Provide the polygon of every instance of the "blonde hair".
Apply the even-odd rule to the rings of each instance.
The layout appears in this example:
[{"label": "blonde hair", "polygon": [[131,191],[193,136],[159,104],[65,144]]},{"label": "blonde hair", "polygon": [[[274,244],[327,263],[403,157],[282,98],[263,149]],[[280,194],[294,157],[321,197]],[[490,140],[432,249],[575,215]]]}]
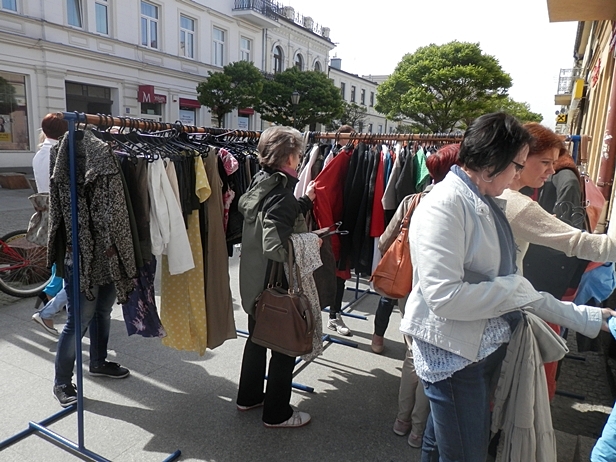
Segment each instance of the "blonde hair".
[{"label": "blonde hair", "polygon": [[275,126],[267,129],[261,133],[258,145],[258,157],[260,165],[276,169],[283,167],[292,155],[300,155],[303,151],[303,139],[300,132],[294,128],[283,126]]}]

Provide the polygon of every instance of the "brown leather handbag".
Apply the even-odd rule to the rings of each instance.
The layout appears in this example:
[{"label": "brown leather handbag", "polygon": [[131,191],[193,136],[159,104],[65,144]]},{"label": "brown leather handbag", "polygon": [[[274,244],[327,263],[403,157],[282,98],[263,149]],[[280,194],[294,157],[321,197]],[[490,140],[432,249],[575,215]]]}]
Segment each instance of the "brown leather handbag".
[{"label": "brown leather handbag", "polygon": [[376,292],[383,296],[394,299],[399,299],[405,297],[410,293],[412,286],[412,275],[413,271],[410,253],[410,247],[408,239],[408,228],[412,213],[418,205],[422,195],[416,193],[402,222],[400,231],[396,239],[387,250],[379,262],[370,279]]},{"label": "brown leather handbag", "polygon": [[[293,247],[289,239],[289,289],[282,289],[282,281],[283,263],[273,262],[270,274],[268,286],[260,295],[257,301],[255,312],[256,323],[251,339],[254,343],[270,349],[293,357],[300,356],[310,353],[313,347],[314,320],[310,303],[303,291],[301,281],[294,260]],[[297,277],[298,290],[294,290],[294,277]]]}]

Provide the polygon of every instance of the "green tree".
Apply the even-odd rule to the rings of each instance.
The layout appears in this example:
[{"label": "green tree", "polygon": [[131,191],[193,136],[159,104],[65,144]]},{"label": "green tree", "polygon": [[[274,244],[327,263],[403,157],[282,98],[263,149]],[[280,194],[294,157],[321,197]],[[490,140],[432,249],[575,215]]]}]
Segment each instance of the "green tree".
[{"label": "green tree", "polygon": [[[326,124],[339,117],[343,110],[343,101],[339,90],[328,77],[325,73],[318,71],[300,71],[295,68],[289,68],[283,72],[276,74],[272,80],[265,80],[260,104],[256,108],[261,115],[262,119],[284,125],[294,126],[299,129],[308,125],[314,125],[318,123]],[[300,96],[299,102],[295,108],[291,100],[291,96],[294,91],[299,92]]]},{"label": "green tree", "polygon": [[209,107],[211,111],[215,113],[218,119],[219,127],[223,125],[225,115],[238,108],[256,106],[260,100],[264,79],[262,74],[254,64],[244,61],[239,61],[224,66],[222,72],[208,72],[209,76],[207,80],[198,84],[197,89],[199,102],[203,105]]},{"label": "green tree", "polygon": [[343,112],[339,118],[332,121],[328,126],[328,130],[334,131],[343,125],[348,125],[354,128],[358,128],[360,123],[364,125],[368,119],[367,114],[367,109],[365,106],[354,103],[348,103],[343,101]]},{"label": "green tree", "polygon": [[496,58],[482,53],[479,44],[454,41],[440,46],[433,44],[418,49],[412,54],[406,54],[388,79],[377,88],[377,102],[375,109],[391,119],[401,117],[411,119],[413,128],[423,132],[450,132],[457,128],[466,120],[471,120],[486,112],[506,96],[508,88],[512,85],[511,77],[503,71]]},{"label": "green tree", "polygon": [[495,112],[500,111],[505,112],[517,118],[521,123],[536,122],[540,123],[543,119],[543,115],[531,111],[528,103],[514,101],[511,97],[507,96],[496,104],[489,112]]}]

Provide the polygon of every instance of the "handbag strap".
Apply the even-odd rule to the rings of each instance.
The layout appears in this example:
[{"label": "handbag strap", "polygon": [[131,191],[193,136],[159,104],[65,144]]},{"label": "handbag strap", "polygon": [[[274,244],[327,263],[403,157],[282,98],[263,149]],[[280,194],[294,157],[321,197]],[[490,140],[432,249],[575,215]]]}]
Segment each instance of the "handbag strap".
[{"label": "handbag strap", "polygon": [[401,225],[401,229],[403,229],[408,228],[412,214],[418,205],[421,199],[422,193],[416,193],[413,197],[409,206],[409,208],[405,215]]}]

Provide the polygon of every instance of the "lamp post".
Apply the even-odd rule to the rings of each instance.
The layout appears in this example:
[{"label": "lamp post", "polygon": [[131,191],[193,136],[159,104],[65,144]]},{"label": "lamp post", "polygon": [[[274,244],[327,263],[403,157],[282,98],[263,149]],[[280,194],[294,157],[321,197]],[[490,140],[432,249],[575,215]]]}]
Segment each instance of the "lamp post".
[{"label": "lamp post", "polygon": [[300,99],[300,94],[296,89],[291,95],[291,102],[293,106],[293,127],[296,128],[296,109]]}]

